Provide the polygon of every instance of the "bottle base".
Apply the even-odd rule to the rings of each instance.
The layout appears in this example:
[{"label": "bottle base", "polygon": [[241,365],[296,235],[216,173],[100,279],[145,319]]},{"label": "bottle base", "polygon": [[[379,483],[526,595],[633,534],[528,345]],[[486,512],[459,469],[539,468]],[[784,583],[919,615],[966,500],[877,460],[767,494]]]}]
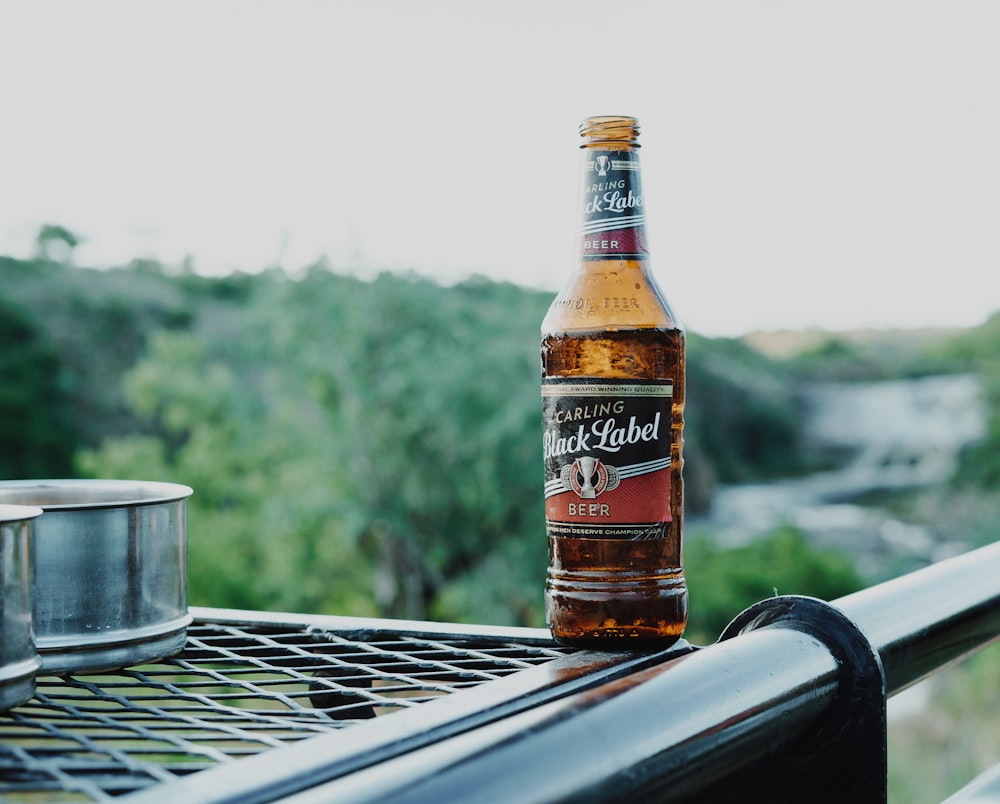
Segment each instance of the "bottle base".
[{"label": "bottle base", "polygon": [[563,646],[571,648],[607,652],[642,652],[663,650],[672,646],[681,640],[683,633],[672,635],[643,636],[632,631],[607,633],[599,632],[577,636],[563,634],[550,629],[554,641]]},{"label": "bottle base", "polygon": [[601,593],[594,589],[557,590],[558,584],[550,584],[546,598],[546,618],[552,638],[560,644],[572,647],[606,651],[624,651],[668,648],[683,636],[687,622],[688,594],[683,578],[675,578],[665,584],[653,584],[637,594],[623,594],[621,589],[615,594]]}]

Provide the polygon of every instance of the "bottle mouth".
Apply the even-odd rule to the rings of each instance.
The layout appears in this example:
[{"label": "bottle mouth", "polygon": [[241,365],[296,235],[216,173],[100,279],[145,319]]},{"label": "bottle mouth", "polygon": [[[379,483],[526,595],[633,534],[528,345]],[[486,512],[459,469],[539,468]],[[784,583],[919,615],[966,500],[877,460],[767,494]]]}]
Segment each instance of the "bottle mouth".
[{"label": "bottle mouth", "polygon": [[636,142],[640,129],[638,120],[634,117],[619,115],[615,116],[595,116],[584,119],[579,126],[579,133],[586,141],[581,147],[603,142],[626,142],[638,147]]}]

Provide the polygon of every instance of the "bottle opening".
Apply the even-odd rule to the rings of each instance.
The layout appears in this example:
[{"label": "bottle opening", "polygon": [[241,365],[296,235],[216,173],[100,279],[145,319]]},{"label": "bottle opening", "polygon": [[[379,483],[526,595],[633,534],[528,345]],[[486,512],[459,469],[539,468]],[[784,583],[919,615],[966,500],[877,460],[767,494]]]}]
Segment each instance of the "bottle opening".
[{"label": "bottle opening", "polygon": [[595,116],[587,118],[580,123],[579,130],[580,134],[586,141],[582,147],[603,142],[627,142],[639,147],[636,142],[640,130],[638,120],[630,116]]}]

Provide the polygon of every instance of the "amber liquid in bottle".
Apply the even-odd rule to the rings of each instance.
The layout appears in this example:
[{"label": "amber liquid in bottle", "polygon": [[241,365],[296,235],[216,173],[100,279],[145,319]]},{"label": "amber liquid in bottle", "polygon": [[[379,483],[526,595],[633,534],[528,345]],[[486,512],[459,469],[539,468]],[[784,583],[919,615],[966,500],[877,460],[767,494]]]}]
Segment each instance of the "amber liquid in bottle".
[{"label": "amber liquid in bottle", "polygon": [[[554,638],[563,644],[601,649],[667,647],[681,637],[686,626],[688,598],[682,560],[683,506],[683,416],[685,392],[685,333],[648,270],[643,233],[638,246],[625,254],[595,255],[586,252],[570,282],[554,301],[542,325],[541,360],[543,385],[557,378],[640,384],[645,380],[667,385],[673,393],[663,400],[656,435],[669,440],[669,501],[669,515],[653,538],[632,536],[611,538],[554,533],[553,522],[547,520],[549,561],[545,593],[547,622]],[[637,160],[633,154],[638,127],[633,118],[590,118],[581,125],[585,148],[627,161],[634,176],[628,180],[638,187]],[[583,427],[600,433],[607,419],[594,405],[595,413],[583,403],[574,409],[580,411],[580,434],[560,443],[611,462],[617,455],[591,449],[599,436],[585,436]],[[612,169],[606,182],[585,180],[583,202],[593,208],[609,186],[612,193],[619,186]],[[572,491],[566,491],[570,511],[596,512],[595,522],[601,524],[601,494],[577,501]],[[547,485],[557,481],[547,465]],[[575,454],[567,454],[562,463],[569,466]],[[594,162],[585,149],[585,166]],[[616,423],[624,428],[627,412]],[[577,474],[575,487],[579,493],[581,474]],[[631,429],[639,435],[641,422]],[[613,506],[610,518],[620,509]]]}]

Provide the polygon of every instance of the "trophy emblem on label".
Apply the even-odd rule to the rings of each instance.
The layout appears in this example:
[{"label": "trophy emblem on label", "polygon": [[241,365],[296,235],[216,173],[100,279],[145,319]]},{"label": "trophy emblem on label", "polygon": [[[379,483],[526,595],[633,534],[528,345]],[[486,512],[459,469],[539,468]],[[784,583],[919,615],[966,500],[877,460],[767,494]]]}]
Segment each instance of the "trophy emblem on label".
[{"label": "trophy emblem on label", "polygon": [[561,480],[564,488],[571,489],[582,499],[593,499],[605,491],[610,491],[617,487],[620,481],[620,476],[618,471],[615,467],[604,464],[600,459],[589,456],[582,456],[572,464],[568,464],[563,467],[561,473]]}]

